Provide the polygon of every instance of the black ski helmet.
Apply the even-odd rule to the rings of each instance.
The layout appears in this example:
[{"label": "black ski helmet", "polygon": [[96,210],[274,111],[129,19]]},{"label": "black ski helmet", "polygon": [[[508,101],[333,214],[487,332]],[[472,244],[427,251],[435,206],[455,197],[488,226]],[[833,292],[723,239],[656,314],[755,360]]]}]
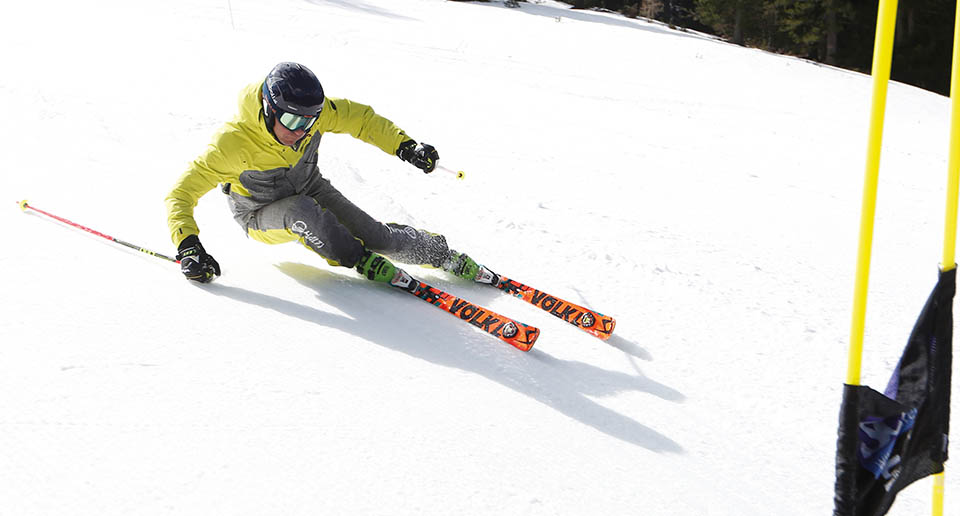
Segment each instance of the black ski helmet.
[{"label": "black ski helmet", "polygon": [[322,109],[325,97],[321,84],[313,72],[301,64],[290,62],[283,62],[278,64],[268,73],[262,87],[262,95],[264,114],[268,120],[268,127],[272,127],[272,120],[278,112],[292,113],[307,116],[317,116]]}]

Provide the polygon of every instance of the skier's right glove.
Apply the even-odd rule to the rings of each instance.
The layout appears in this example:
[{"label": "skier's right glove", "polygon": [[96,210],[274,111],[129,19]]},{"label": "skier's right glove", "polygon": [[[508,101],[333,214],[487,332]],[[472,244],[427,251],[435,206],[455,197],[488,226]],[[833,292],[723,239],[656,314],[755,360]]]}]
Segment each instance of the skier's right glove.
[{"label": "skier's right glove", "polygon": [[401,143],[396,151],[396,155],[401,159],[412,164],[426,173],[430,173],[436,168],[439,157],[438,153],[432,145],[428,144],[418,143],[411,139]]},{"label": "skier's right glove", "polygon": [[185,276],[188,279],[202,283],[207,283],[211,281],[221,274],[220,266],[212,256],[206,253],[199,239],[196,235],[190,235],[182,241],[178,247],[178,253],[176,257],[180,262],[181,267],[181,271]]}]

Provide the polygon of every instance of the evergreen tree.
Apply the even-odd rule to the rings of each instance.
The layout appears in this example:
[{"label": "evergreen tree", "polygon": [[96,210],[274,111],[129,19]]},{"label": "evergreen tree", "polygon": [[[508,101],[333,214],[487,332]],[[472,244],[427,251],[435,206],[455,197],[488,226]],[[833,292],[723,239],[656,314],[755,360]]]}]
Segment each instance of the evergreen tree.
[{"label": "evergreen tree", "polygon": [[737,44],[753,43],[762,35],[764,4],[765,0],[695,0],[695,9],[699,20],[707,26]]},{"label": "evergreen tree", "polygon": [[953,39],[953,29],[956,4],[951,0],[901,0],[898,12],[897,31],[894,47],[894,55],[891,73],[893,79],[901,81],[944,94],[949,94]]},{"label": "evergreen tree", "polygon": [[776,14],[776,30],[782,35],[778,39],[779,46],[786,52],[830,64],[837,64],[840,40],[839,35],[842,29],[852,18],[854,10],[851,0],[816,0],[801,2],[790,0],[771,0],[772,7]]},{"label": "evergreen tree", "polygon": [[[578,8],[600,8],[653,18],[672,25],[716,34],[738,44],[754,46],[776,52],[794,55],[870,74],[877,18],[877,1],[835,0],[564,0]],[[953,26],[956,9],[955,0],[899,0],[892,72],[893,79],[945,94],[949,92],[950,68],[953,42]]]}]

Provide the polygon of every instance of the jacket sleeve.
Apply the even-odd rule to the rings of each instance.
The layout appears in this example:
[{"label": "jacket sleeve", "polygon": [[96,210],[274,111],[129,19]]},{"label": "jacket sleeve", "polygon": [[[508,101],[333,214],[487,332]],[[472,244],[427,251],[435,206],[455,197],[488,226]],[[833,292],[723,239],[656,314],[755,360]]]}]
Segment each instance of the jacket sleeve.
[{"label": "jacket sleeve", "polygon": [[375,113],[370,106],[351,101],[347,99],[327,98],[322,112],[318,121],[321,131],[328,132],[349,134],[356,138],[373,145],[387,153],[395,154],[401,142],[412,139],[391,121]]},{"label": "jacket sleeve", "polygon": [[180,176],[165,200],[169,227],[173,243],[178,246],[187,236],[199,234],[199,229],[193,215],[199,199],[228,177],[231,170],[241,165],[232,162],[242,159],[234,152],[235,159],[229,159],[223,148],[227,139],[221,134],[208,148],[206,152],[191,163],[187,170]]}]

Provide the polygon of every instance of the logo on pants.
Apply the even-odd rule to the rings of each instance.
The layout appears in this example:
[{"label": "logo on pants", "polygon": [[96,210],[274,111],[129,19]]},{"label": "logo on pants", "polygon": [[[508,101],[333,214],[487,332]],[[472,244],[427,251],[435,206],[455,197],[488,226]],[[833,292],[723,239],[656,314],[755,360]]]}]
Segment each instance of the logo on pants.
[{"label": "logo on pants", "polygon": [[305,222],[297,220],[290,228],[292,232],[301,236],[304,241],[309,243],[316,249],[322,248],[325,244],[318,236],[309,231]]}]

